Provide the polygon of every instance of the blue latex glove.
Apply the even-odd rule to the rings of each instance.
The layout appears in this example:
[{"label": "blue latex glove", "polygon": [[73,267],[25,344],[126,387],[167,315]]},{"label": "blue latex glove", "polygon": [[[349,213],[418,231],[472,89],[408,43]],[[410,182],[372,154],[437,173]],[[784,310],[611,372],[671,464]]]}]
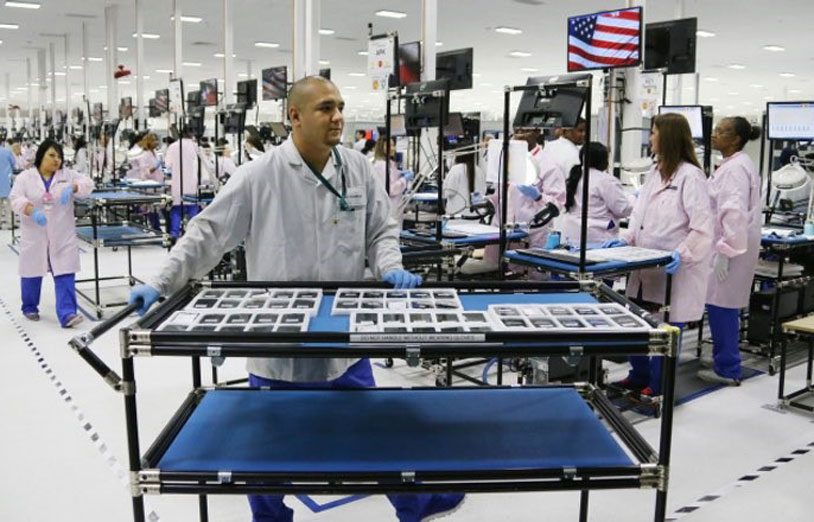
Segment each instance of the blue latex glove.
[{"label": "blue latex glove", "polygon": [[664,267],[667,274],[674,275],[678,271],[681,265],[681,260],[680,255],[677,251],[673,251],[671,255],[672,261]]},{"label": "blue latex glove", "polygon": [[39,209],[34,209],[30,215],[39,226],[45,227],[47,223],[47,219],[44,213]]},{"label": "blue latex glove", "polygon": [[392,285],[397,289],[405,289],[414,288],[422,284],[422,278],[402,269],[403,270],[392,270],[383,275],[382,280]]},{"label": "blue latex glove", "polygon": [[60,203],[63,205],[67,205],[69,202],[73,193],[73,186],[69,186],[64,189],[63,190],[60,195]]},{"label": "blue latex glove", "polygon": [[518,185],[517,188],[523,195],[535,201],[539,200],[541,198],[541,194],[539,190],[535,186],[531,185]]},{"label": "blue latex glove", "polygon": [[143,316],[153,304],[157,301],[160,296],[159,291],[152,286],[144,284],[134,287],[131,291],[128,300],[128,304],[134,304],[138,302],[142,303],[141,307],[136,312],[141,316]]},{"label": "blue latex glove", "polygon": [[411,183],[414,178],[414,173],[410,170],[406,170],[402,171],[402,177],[409,183],[410,181]]},{"label": "blue latex glove", "polygon": [[601,245],[601,248],[611,248],[627,246],[627,242],[621,239],[615,238],[604,241]]}]

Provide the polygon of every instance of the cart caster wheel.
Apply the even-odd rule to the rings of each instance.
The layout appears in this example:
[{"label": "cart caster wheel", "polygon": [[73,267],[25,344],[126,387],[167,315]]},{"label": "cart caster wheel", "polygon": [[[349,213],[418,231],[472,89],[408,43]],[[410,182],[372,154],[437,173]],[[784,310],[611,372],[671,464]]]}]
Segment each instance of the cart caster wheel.
[{"label": "cart caster wheel", "polygon": [[112,251],[115,252],[117,252],[118,251],[118,247],[112,247]]},{"label": "cart caster wheel", "polygon": [[769,376],[773,376],[776,374],[776,370],[773,366],[769,366],[768,371]]},{"label": "cart caster wheel", "polygon": [[394,365],[394,361],[392,358],[389,358],[385,359],[385,366],[388,368],[392,368]]},{"label": "cart caster wheel", "polygon": [[435,381],[436,388],[437,387],[447,387],[446,378],[444,377],[437,377]]}]

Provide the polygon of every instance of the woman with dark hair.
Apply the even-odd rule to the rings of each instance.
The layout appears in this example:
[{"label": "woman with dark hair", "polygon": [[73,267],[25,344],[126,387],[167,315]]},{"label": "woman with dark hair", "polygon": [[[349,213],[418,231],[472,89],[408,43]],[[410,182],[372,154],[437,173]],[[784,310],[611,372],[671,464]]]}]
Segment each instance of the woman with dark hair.
[{"label": "woman with dark hair", "polygon": [[413,178],[413,173],[408,170],[403,171],[399,170],[394,160],[396,153],[395,141],[391,139],[390,144],[390,155],[389,160],[386,158],[387,154],[386,147],[387,143],[385,139],[381,139],[375,144],[374,153],[373,170],[379,182],[383,188],[386,188],[387,162],[390,162],[389,189],[389,195],[391,203],[391,215],[399,225],[399,230],[401,230],[403,219],[403,211],[400,204],[403,193],[408,189],[409,185]]},{"label": "woman with dark hair", "polygon": [[75,138],[74,145],[74,155],[73,168],[78,172],[85,174],[89,173],[89,157],[86,138],[80,135]]},{"label": "woman with dark hair", "polygon": [[476,151],[471,152],[460,154],[455,157],[455,163],[447,174],[444,183],[444,196],[446,203],[446,213],[452,215],[458,214],[471,215],[469,209],[471,201],[471,196],[474,192],[478,192],[485,197],[486,187],[485,173],[476,164]]},{"label": "woman with dark hair", "polygon": [[137,135],[136,135],[130,148],[133,153],[130,161],[131,169],[127,172],[127,177],[132,179],[147,180],[160,182],[164,182],[164,175],[161,163],[155,151],[160,142],[155,134],[149,130]]},{"label": "woman with dark hair", "polygon": [[567,243],[578,246],[581,236],[582,200],[582,180],[586,151],[588,155],[587,162],[590,169],[588,211],[587,243],[600,243],[618,236],[620,220],[629,216],[633,209],[634,197],[625,193],[620,181],[607,171],[609,164],[609,156],[607,148],[599,142],[592,142],[580,150],[580,161],[584,163],[573,166],[566,181],[566,213],[563,220],[562,240]]},{"label": "woman with dark hair", "polygon": [[[681,328],[685,322],[700,320],[702,316],[711,267],[714,223],[706,178],[697,161],[689,125],[683,116],[671,113],[654,117],[650,145],[658,160],[648,175],[634,206],[629,226],[618,239],[606,241],[603,246],[610,247],[627,245],[672,251],[672,260],[663,270],[659,268],[635,271],[630,275],[627,286],[627,295],[642,302],[646,308],[655,309],[665,304],[666,273],[673,275],[670,306],[670,322]],[[617,384],[645,395],[659,395],[661,390],[661,357],[636,356],[631,358],[632,370],[627,378]]]},{"label": "woman with dark hair", "polygon": [[710,276],[706,303],[713,343],[713,368],[699,370],[698,377],[709,382],[738,385],[741,378],[741,365],[739,341],[739,311],[748,305],[760,248],[762,216],[760,177],[752,161],[743,150],[747,142],[760,138],[760,128],[751,125],[744,117],[733,117],[720,120],[712,133],[712,147],[722,153],[724,160],[708,181],[714,220],[714,249],[713,272]]},{"label": "woman with dark hair", "polygon": [[265,149],[260,138],[255,134],[249,134],[244,143],[245,158],[243,162],[244,163],[250,162],[265,153]]},{"label": "woman with dark hair", "polygon": [[28,320],[39,321],[39,302],[43,276],[48,272],[52,273],[55,282],[56,308],[60,324],[64,328],[69,328],[82,321],[82,317],[78,315],[75,286],[75,273],[80,270],[78,246],[75,227],[73,197],[88,195],[93,189],[93,182],[89,177],[72,170],[63,169],[63,155],[61,146],[53,140],[45,139],[39,147],[36,153],[33,167],[18,175],[10,195],[13,209],[20,217],[21,234],[19,264],[22,295],[22,312]]}]

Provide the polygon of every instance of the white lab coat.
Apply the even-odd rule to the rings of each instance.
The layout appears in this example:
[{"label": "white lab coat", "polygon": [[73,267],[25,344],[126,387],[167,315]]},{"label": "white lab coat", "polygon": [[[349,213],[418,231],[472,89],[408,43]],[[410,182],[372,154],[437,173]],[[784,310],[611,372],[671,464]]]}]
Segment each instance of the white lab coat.
[{"label": "white lab coat", "polygon": [[[64,189],[76,184],[78,189],[74,197],[81,197],[92,192],[94,184],[90,178],[75,171],[62,169],[56,172],[53,176],[49,192],[52,198],[50,209],[46,208],[44,197],[46,193],[45,185],[38,170],[32,167],[18,175],[10,194],[13,209],[20,217],[21,238],[20,242],[19,273],[21,277],[41,277],[46,275],[49,270],[49,263],[54,276],[80,272],[79,256],[75,225],[73,197],[66,206],[60,203],[60,197]],[[28,203],[43,211],[47,219],[46,227],[42,227],[36,223],[32,217],[23,214]]]},{"label": "white lab coat", "polygon": [[366,139],[363,138],[356,141],[353,146],[353,150],[360,152],[364,149],[366,143]]},{"label": "white lab coat", "polygon": [[158,158],[154,151],[144,150],[137,157],[130,161],[131,168],[127,174],[127,178],[163,182],[164,180],[164,175],[163,171],[160,167]]},{"label": "white lab coat", "polygon": [[546,142],[542,150],[542,157],[555,164],[559,167],[564,177],[567,178],[572,167],[580,163],[579,147],[571,141],[565,137],[561,137],[556,140]]},{"label": "white lab coat", "polygon": [[[621,182],[610,173],[600,171],[592,168],[590,172],[589,189],[587,243],[597,243],[617,237],[619,232],[619,222],[631,214],[635,200],[634,196],[625,192]],[[562,241],[575,245],[579,244],[581,236],[582,198],[582,179],[575,190],[575,201],[570,210],[566,213],[562,222]]]},{"label": "white lab coat", "polygon": [[[471,197],[467,172],[467,165],[459,163],[452,166],[444,180],[443,191],[446,202],[446,213],[452,215],[458,214],[469,215],[473,215],[469,209]],[[485,174],[481,168],[476,165],[474,179],[474,191],[479,192],[485,197],[486,193],[486,183]]]},{"label": "white lab coat", "polygon": [[754,165],[747,154],[742,151],[729,156],[708,180],[712,210],[715,217],[715,252],[730,259],[728,277],[721,283],[714,272],[710,276],[706,303],[725,308],[742,308],[748,306],[761,244],[761,226],[763,222],[760,183],[760,177]]},{"label": "white lab coat", "polygon": [[[165,157],[165,165],[171,172],[171,190],[174,206],[181,205],[182,201],[181,190],[182,180],[183,178],[183,195],[189,195],[196,196],[198,191],[198,147],[192,139],[186,138],[173,142],[168,148]],[[183,142],[183,157],[180,153],[181,149],[180,142]]]},{"label": "white lab coat", "polygon": [[[245,240],[248,279],[259,281],[360,281],[364,276],[366,255],[375,277],[402,267],[397,225],[390,217],[390,202],[384,188],[374,175],[370,164],[360,153],[337,146],[343,160],[347,187],[347,201],[356,211],[340,211],[338,199],[313,175],[290,138],[284,144],[241,167],[209,206],[191,221],[186,233],[177,244],[151,284],[164,295],[176,291],[190,279],[204,276],[229,251]],[[248,370],[253,374],[270,379],[300,382],[314,382],[335,379],[344,373],[357,359],[255,359],[248,359]],[[341,192],[342,183],[332,156],[321,174]]]},{"label": "white lab coat", "polygon": [[73,166],[74,170],[83,174],[89,174],[89,159],[87,147],[83,147],[76,151],[74,158],[74,164]]},{"label": "white lab coat", "polygon": [[[213,153],[207,154],[201,153],[200,158],[203,169],[201,173],[201,180],[202,184],[208,184],[214,186],[217,190],[221,185],[220,179],[226,177],[231,177],[237,169],[237,167],[230,157],[221,156],[217,158]],[[217,170],[216,167],[216,157],[217,159]]]},{"label": "white lab coat", "polygon": [[[403,211],[400,207],[402,196],[408,186],[408,182],[402,175],[395,162],[390,161],[390,176],[389,193],[391,208],[391,214],[398,224],[399,230],[402,228],[403,218]],[[378,181],[386,190],[387,186],[385,183],[387,172],[387,163],[383,160],[376,160],[373,164],[373,168]]]}]

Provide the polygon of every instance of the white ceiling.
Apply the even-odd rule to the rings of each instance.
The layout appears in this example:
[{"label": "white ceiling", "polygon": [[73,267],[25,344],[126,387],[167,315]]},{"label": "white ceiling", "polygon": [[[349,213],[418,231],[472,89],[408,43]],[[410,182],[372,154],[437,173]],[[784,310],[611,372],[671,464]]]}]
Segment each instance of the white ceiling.
[{"label": "white ceiling", "polygon": [[[684,0],[684,16],[698,16],[699,29],[715,32],[715,38],[698,38],[697,69],[700,73],[700,103],[715,105],[717,114],[757,114],[768,99],[814,99],[814,44],[809,32],[814,8],[813,0]],[[489,116],[502,113],[502,85],[524,83],[526,76],[564,73],[566,56],[566,17],[625,6],[622,0],[439,0],[438,37],[443,44],[439,51],[474,46],[476,78],[473,90],[454,92],[453,108],[485,111]],[[420,39],[420,0],[321,0],[322,27],[336,30],[334,35],[320,37],[321,59],[329,60],[333,78],[348,101],[348,116],[362,118],[382,117],[384,110],[380,95],[370,94],[366,78],[352,77],[348,73],[365,71],[366,58],[355,53],[367,47],[368,23],[374,23],[374,33],[397,30],[402,42]],[[39,11],[5,7],[0,0],[0,23],[19,23],[20,30],[0,29],[0,70],[10,73],[11,90],[26,87],[25,58],[29,56],[36,76],[36,49],[55,41],[57,71],[63,71],[62,38],[42,35],[70,34],[69,65],[81,65],[81,23],[86,20],[89,30],[90,56],[104,57],[104,0],[37,0],[43,5]],[[234,0],[235,73],[257,75],[262,68],[279,65],[291,66],[292,0]],[[212,56],[221,50],[222,0],[181,0],[183,14],[203,17],[202,23],[184,23],[184,61],[200,62],[202,67],[185,67],[183,73],[187,84],[214,77],[222,78],[222,60]],[[160,40],[145,40],[145,98],[167,85],[169,75],[155,70],[172,68],[173,41],[171,19],[172,2],[165,0],[142,0],[145,12],[144,32],[160,34]],[[135,72],[134,6],[132,1],[118,1],[118,44],[129,49],[119,54],[119,62]],[[677,0],[649,0],[645,2],[646,23],[675,18]],[[106,102],[103,62],[89,63],[90,102]],[[695,102],[694,76],[683,76],[683,103]],[[373,15],[379,8],[405,11],[408,16],[400,21]],[[82,71],[68,70],[73,92],[82,92]],[[135,79],[119,86],[119,96],[135,96]],[[523,29],[523,34],[515,36],[493,32],[498,25]],[[257,40],[279,42],[280,49],[259,49],[252,44]],[[11,101],[25,107],[26,93],[23,89],[12,93]],[[511,58],[507,54],[514,49],[533,53],[529,58]],[[771,52],[761,49],[768,44],[785,46],[785,52]],[[64,99],[63,78],[57,77],[57,99]],[[5,99],[4,76],[0,76],[0,100]],[[796,73],[792,79],[779,76],[783,72]],[[271,113],[276,107],[264,104],[263,111]],[[731,70],[730,64],[744,65],[745,69]],[[523,72],[521,68],[534,68],[538,72]],[[78,19],[75,14],[92,16]]]}]

